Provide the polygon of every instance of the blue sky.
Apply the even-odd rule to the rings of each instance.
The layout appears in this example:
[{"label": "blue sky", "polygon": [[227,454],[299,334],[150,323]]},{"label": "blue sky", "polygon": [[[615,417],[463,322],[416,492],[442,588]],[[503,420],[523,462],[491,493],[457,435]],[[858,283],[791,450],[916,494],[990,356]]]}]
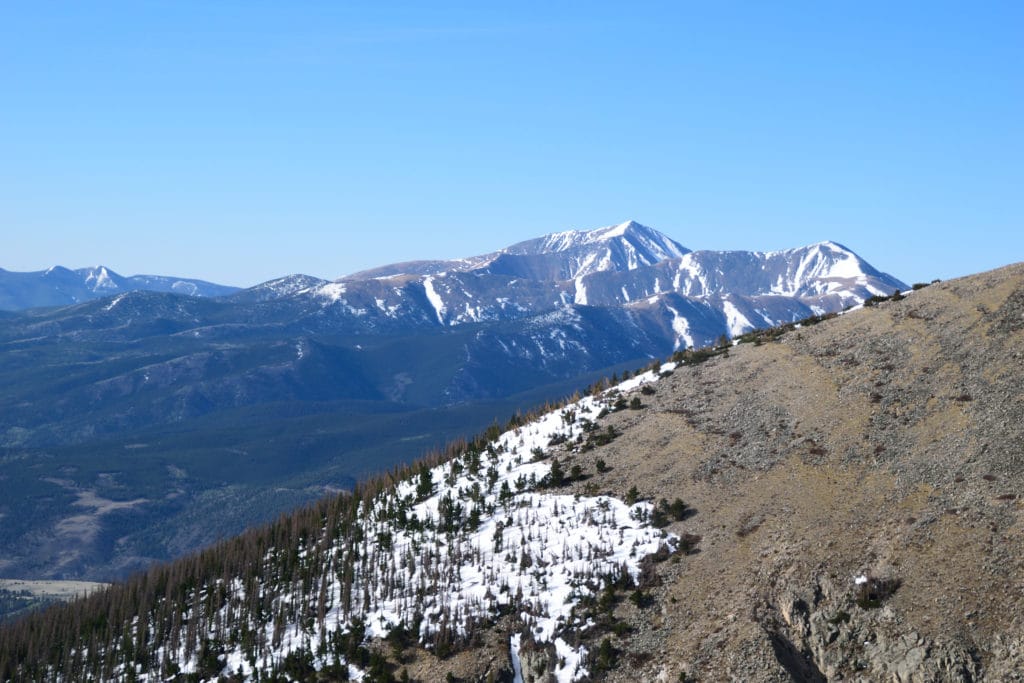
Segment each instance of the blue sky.
[{"label": "blue sky", "polygon": [[11,271],[104,264],[123,274],[159,272],[245,286],[295,271],[330,278],[391,261],[473,255],[555,230],[597,228],[632,218],[666,233],[691,249],[780,249],[831,238],[906,281],[954,277],[1024,259],[1024,3],[959,2],[380,3],[146,0],[71,3],[38,1],[0,4],[0,266]]}]

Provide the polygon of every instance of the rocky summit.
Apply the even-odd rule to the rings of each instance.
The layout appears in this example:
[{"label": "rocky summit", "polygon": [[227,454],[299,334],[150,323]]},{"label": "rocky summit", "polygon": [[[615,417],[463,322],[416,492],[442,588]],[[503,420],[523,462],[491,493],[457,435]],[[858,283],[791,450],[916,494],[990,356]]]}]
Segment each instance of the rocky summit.
[{"label": "rocky summit", "polygon": [[1024,263],[871,301],[861,309],[744,334],[731,343],[684,351],[623,377],[611,377],[552,410],[522,417],[425,461],[214,547],[0,630],[0,678],[11,680],[202,680],[715,681],[1011,681],[1024,679],[1024,524],[1024,402]]}]

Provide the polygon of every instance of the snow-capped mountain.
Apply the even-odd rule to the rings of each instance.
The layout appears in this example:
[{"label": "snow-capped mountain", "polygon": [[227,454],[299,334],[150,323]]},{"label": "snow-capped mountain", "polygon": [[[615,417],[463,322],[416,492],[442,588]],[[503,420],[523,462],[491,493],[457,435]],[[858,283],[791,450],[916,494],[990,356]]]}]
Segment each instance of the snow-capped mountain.
[{"label": "snow-capped mountain", "polygon": [[517,243],[493,253],[454,260],[417,261],[387,265],[347,276],[341,280],[354,281],[402,275],[434,276],[452,272],[479,272],[548,281],[569,280],[596,272],[633,270],[638,267],[681,256],[690,251],[666,236],[650,228],[631,220],[623,223],[587,231],[573,230],[552,233],[541,237]]},{"label": "snow-capped mountain", "polygon": [[191,296],[206,297],[222,296],[236,292],[238,288],[192,279],[153,275],[122,276],[104,266],[89,267],[72,270],[58,265],[44,271],[24,272],[14,272],[0,269],[0,310],[17,310],[45,306],[65,306],[126,292],[138,290],[173,293]]},{"label": "snow-capped mountain", "polygon": [[[573,306],[627,307],[633,316],[669,319],[675,348],[706,343],[723,333],[733,335],[814,315],[838,311],[876,295],[886,295],[907,285],[871,266],[846,247],[830,241],[777,252],[747,252],[691,251],[663,234],[632,221],[593,230],[560,232],[519,243],[490,254],[449,261],[423,261],[386,266],[346,277],[334,282],[317,282],[307,288],[293,287],[279,295],[308,301],[321,317],[347,318],[353,327],[378,330],[407,325],[436,325],[451,327],[466,324],[516,320]],[[698,318],[681,321],[680,309],[701,309]]]},{"label": "snow-capped mountain", "polygon": [[588,231],[573,230],[551,234],[513,245],[499,252],[486,266],[485,272],[550,281],[561,281],[577,279],[596,273],[633,271],[644,266],[650,266],[662,261],[681,257],[690,250],[656,231],[631,220],[621,224]]},{"label": "snow-capped mountain", "polygon": [[[314,380],[317,395],[358,387],[358,393],[344,398],[406,396],[412,385],[426,402],[447,404],[503,396],[618,364],[712,344],[723,334],[730,336],[849,308],[874,295],[888,294],[907,285],[867,264],[849,249],[831,241],[777,252],[692,251],[651,228],[631,221],[590,231],[565,231],[522,242],[492,253],[455,260],[388,266],[331,282],[306,275],[290,275],[226,296],[211,296],[228,289],[206,283],[145,276],[125,278],[103,267],[76,271],[59,268],[36,274],[1,273],[10,283],[31,279],[54,283],[61,296],[68,296],[71,282],[82,299],[113,295],[112,299],[14,320],[8,326],[9,339],[42,338],[57,331],[100,342],[116,339],[127,343],[155,333],[190,337],[190,342],[219,357],[259,341],[283,347],[321,348],[295,341],[363,337],[376,340],[372,346],[420,345],[433,337],[452,374],[432,373],[432,383],[416,382],[424,359],[409,350],[371,362],[376,378],[352,371],[361,365],[348,354],[327,353],[318,372],[301,369],[320,356],[315,351],[287,361],[303,379],[288,379],[277,369],[257,387],[251,368],[230,381],[220,378],[209,390],[221,398],[197,400],[203,411],[229,397],[231,406],[269,400],[278,387],[290,397]],[[179,397],[168,406],[159,400],[152,415],[187,415],[193,408]],[[338,382],[333,391],[316,379],[335,375],[360,378],[359,382]],[[125,293],[142,286],[159,291],[185,293],[190,297],[161,298],[150,292]],[[234,339],[231,352],[217,344]],[[247,364],[262,357],[242,354]]]}]

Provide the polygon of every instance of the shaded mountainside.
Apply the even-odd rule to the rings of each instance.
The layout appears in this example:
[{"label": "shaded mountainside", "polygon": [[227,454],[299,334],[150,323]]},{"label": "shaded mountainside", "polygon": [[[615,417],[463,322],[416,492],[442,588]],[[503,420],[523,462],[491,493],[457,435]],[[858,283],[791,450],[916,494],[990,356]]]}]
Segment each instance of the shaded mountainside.
[{"label": "shaded mountainside", "polygon": [[445,456],[332,499],[88,598],[0,629],[0,678],[40,680],[156,679],[178,672],[200,681],[235,675],[240,679],[344,680],[364,673],[364,680],[521,680],[1024,681],[1024,523],[1024,263],[988,273],[938,284],[837,317],[744,336],[738,345],[687,353],[592,396],[449,449]]}]

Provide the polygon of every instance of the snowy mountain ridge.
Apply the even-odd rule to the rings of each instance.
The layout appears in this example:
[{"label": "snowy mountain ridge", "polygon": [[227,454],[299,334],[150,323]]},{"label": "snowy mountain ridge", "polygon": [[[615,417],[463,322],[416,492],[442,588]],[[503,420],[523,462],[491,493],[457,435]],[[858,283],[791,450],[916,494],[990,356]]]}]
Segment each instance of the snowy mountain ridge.
[{"label": "snowy mountain ridge", "polygon": [[[674,348],[706,343],[724,332],[733,335],[850,307],[874,295],[887,295],[908,285],[870,266],[850,249],[830,241],[779,251],[692,251],[651,228],[631,221],[590,231],[564,231],[521,242],[489,254],[457,260],[397,264],[353,275],[332,283],[320,282],[293,292],[294,297],[318,302],[338,315],[361,320],[361,325],[427,324],[451,327],[466,324],[515,320],[574,305],[625,308],[665,321],[674,329],[687,328],[688,332],[675,335]],[[697,307],[704,311],[698,320],[679,321],[682,309]]]},{"label": "snowy mountain ridge", "polygon": [[457,259],[406,262],[387,265],[345,276],[342,281],[363,280],[377,278],[420,276],[436,276],[453,272],[479,272],[513,274],[510,269],[524,269],[523,262],[530,264],[522,274],[547,280],[571,279],[575,277],[606,270],[628,270],[684,255],[689,250],[662,234],[633,220],[592,230],[572,230],[557,232],[520,242],[490,253]]}]

